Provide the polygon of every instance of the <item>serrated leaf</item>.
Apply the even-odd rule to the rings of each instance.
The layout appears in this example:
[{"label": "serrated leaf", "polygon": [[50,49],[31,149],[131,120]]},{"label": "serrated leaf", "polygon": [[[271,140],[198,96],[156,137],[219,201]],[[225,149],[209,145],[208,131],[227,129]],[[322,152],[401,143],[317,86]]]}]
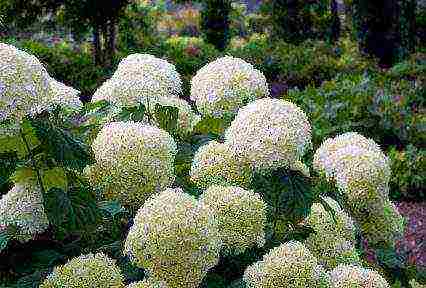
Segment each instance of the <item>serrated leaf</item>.
[{"label": "serrated leaf", "polygon": [[204,117],[198,122],[194,128],[194,133],[201,134],[205,134],[222,135],[225,131],[227,127],[226,121],[220,118],[216,118],[209,116],[205,116],[207,117]]},{"label": "serrated leaf", "polygon": [[175,107],[171,106],[163,106],[159,104],[155,104],[155,117],[161,129],[163,129],[172,134],[176,133],[178,116],[179,109]]},{"label": "serrated leaf", "polygon": [[84,107],[86,112],[93,111],[98,111],[107,109],[110,105],[110,103],[106,100],[100,100],[98,101],[86,103]]},{"label": "serrated leaf", "polygon": [[99,209],[100,209],[108,213],[113,218],[118,214],[127,212],[127,210],[123,207],[121,205],[118,201],[104,201],[99,203]]},{"label": "serrated leaf", "polygon": [[56,227],[61,226],[67,219],[70,220],[70,218],[75,217],[72,209],[72,205],[70,200],[66,192],[62,189],[54,187],[46,191],[46,192],[43,198],[44,202],[45,211],[50,223]]},{"label": "serrated leaf", "polygon": [[18,164],[18,157],[16,152],[10,152],[6,153],[0,153],[0,188],[1,188],[6,184],[8,183],[11,176],[12,176],[16,169]]},{"label": "serrated leaf", "polygon": [[[33,149],[39,145],[40,143],[35,134],[35,132],[31,126],[27,121],[24,121],[20,127],[0,127],[0,153],[7,152],[11,152],[16,151],[19,158],[23,158],[28,154],[28,150],[24,141],[21,134],[23,134],[28,145],[30,149]],[[8,132],[4,131],[8,129]]]},{"label": "serrated leaf", "polygon": [[54,158],[59,163],[66,167],[81,171],[88,165],[95,163],[89,146],[79,141],[68,132],[59,128],[55,127],[51,124],[47,122],[38,120],[32,120],[31,124],[34,128],[37,136],[40,140],[48,155]]},{"label": "serrated leaf", "polygon": [[41,172],[42,176],[43,185],[46,190],[46,191],[52,188],[58,188],[62,189],[66,191],[68,185],[67,181],[67,177],[65,171],[62,167],[56,167],[51,169],[45,170],[43,170],[42,174]]},{"label": "serrated leaf", "polygon": [[144,120],[145,112],[145,107],[142,103],[142,105],[133,107],[124,107],[122,108],[120,113],[119,113],[118,117],[120,121],[129,121],[129,120],[137,122],[139,121],[143,121]]},{"label": "serrated leaf", "polygon": [[293,223],[296,223],[307,216],[310,212],[314,197],[310,180],[299,171],[292,171],[282,168],[266,173],[255,173],[252,182],[252,188],[263,196],[263,198],[275,211],[275,217],[278,217],[286,219]]},{"label": "serrated leaf", "polygon": [[7,229],[2,229],[0,232],[0,252],[6,248],[8,244],[11,239],[11,238],[9,234]]}]

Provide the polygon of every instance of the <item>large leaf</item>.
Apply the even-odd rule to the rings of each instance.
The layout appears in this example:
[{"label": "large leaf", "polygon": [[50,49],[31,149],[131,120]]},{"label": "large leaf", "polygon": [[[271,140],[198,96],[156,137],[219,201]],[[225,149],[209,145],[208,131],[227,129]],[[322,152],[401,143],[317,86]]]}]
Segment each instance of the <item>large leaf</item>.
[{"label": "large leaf", "polygon": [[79,231],[85,229],[85,227],[96,224],[100,216],[100,212],[97,206],[96,198],[92,190],[86,187],[71,187],[68,191],[58,188],[52,188],[48,190],[44,198],[45,209],[49,220],[56,230],[61,233],[65,232]]},{"label": "large leaf", "polygon": [[299,172],[281,168],[267,173],[254,173],[252,184],[252,188],[263,196],[263,199],[273,208],[275,215],[273,216],[286,219],[292,223],[297,223],[308,215],[315,197],[314,197],[310,181],[306,176]]},{"label": "large leaf", "polygon": [[18,157],[16,152],[8,152],[6,153],[0,153],[0,189],[6,184],[9,182],[9,179],[12,175],[16,169],[18,164]]},{"label": "large leaf", "polygon": [[225,132],[225,130],[227,127],[227,122],[224,120],[220,118],[216,118],[209,116],[205,116],[198,122],[194,128],[194,133],[201,134],[212,134],[216,136],[217,137],[221,135]]},{"label": "large leaf", "polygon": [[104,201],[99,203],[99,209],[106,212],[107,214],[113,218],[117,215],[127,212],[127,210],[123,207],[121,205],[118,201]]},{"label": "large leaf", "polygon": [[68,132],[52,125],[52,124],[46,121],[38,120],[32,120],[31,123],[35,130],[36,135],[42,144],[47,154],[54,158],[59,163],[64,166],[81,171],[88,165],[94,163],[94,159],[89,146],[79,141]]},{"label": "large leaf", "polygon": [[171,106],[163,106],[159,104],[155,104],[155,117],[161,129],[163,129],[173,135],[174,135],[175,131],[176,133],[178,116],[179,109],[175,107]]},{"label": "large leaf", "polygon": [[142,105],[133,107],[124,107],[122,108],[120,113],[119,113],[118,117],[120,121],[129,121],[129,120],[137,122],[142,121],[143,121],[145,114],[145,107],[142,103]]}]

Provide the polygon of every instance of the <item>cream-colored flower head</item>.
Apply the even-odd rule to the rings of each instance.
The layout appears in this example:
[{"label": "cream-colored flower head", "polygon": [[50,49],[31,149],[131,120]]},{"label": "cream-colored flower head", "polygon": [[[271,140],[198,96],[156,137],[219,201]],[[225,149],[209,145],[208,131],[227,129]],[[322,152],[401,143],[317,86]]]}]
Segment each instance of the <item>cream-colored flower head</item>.
[{"label": "cream-colored flower head", "polygon": [[168,93],[171,96],[177,97],[178,95],[182,93],[182,80],[174,65],[163,59],[161,59],[149,54],[132,54],[121,60],[116,71],[112,77],[112,79],[124,79],[143,80],[148,76],[160,84],[161,89]]},{"label": "cream-colored flower head", "polygon": [[12,225],[17,229],[15,236],[16,240],[22,242],[26,242],[34,238],[34,236],[45,231],[49,227],[49,222],[46,214],[45,213],[42,194],[41,190],[35,181],[29,180],[30,181],[15,184],[9,192],[1,197],[0,202],[0,230],[9,226]]},{"label": "cream-colored flower head", "polygon": [[191,80],[191,100],[195,101],[198,109],[203,115],[216,117],[229,116],[235,115],[242,106],[256,99],[269,96],[268,84],[264,75],[250,64],[241,59],[228,56],[225,56],[214,61],[201,68]]},{"label": "cream-colored flower head", "polygon": [[250,183],[251,177],[251,172],[249,167],[240,162],[237,158],[233,156],[229,148],[226,144],[220,143],[216,141],[211,141],[205,145],[201,146],[195,154],[192,164],[190,174],[191,180],[197,184],[196,185],[205,189],[212,185],[236,185],[246,187]]},{"label": "cream-colored flower head", "polygon": [[317,260],[303,244],[297,241],[290,241],[270,250],[269,253],[263,256],[263,260],[255,263],[247,268],[244,275],[244,280],[249,288],[290,287],[289,288],[329,287],[329,280],[323,268],[317,262]]},{"label": "cream-colored flower head", "polygon": [[360,267],[361,266],[341,264],[330,272],[331,279],[333,288],[390,288],[390,286],[384,278],[377,272],[373,270]]},{"label": "cream-colored flower head", "polygon": [[204,206],[209,210],[212,217],[216,218],[218,222],[219,231],[225,252],[235,253],[238,254],[255,245],[262,247],[265,242],[265,231],[267,206],[260,195],[252,191],[247,190],[234,186],[226,186],[212,185],[201,195],[200,204]]},{"label": "cream-colored flower head", "polygon": [[264,98],[255,101],[240,109],[237,115],[229,127],[225,132],[225,143],[230,147],[232,152],[238,159],[242,159],[248,163],[253,169],[271,169],[279,167],[285,167],[290,168],[293,164],[302,157],[306,149],[310,146],[311,140],[311,127],[307,117],[303,111],[297,106],[290,102],[279,99]]},{"label": "cream-colored flower head", "polygon": [[141,281],[135,282],[130,284],[125,288],[167,288],[167,285],[163,282],[156,281],[149,278]]},{"label": "cream-colored flower head", "polygon": [[82,255],[72,259],[64,265],[56,267],[53,272],[49,275],[47,277],[41,285],[40,288],[59,288],[68,287],[91,288],[95,287],[100,288],[124,288],[124,278],[120,270],[115,261],[102,253],[98,253],[96,254],[92,254]]},{"label": "cream-colored flower head", "polygon": [[[49,111],[55,103],[60,104],[65,104],[60,100],[62,93],[57,91],[57,83],[49,76],[47,71],[36,57],[7,44],[0,43],[0,121],[10,119],[19,122],[26,116],[33,116],[44,111]],[[65,89],[73,89],[69,87]]]},{"label": "cream-colored flower head", "polygon": [[174,189],[169,188],[159,194],[152,196],[137,213],[126,240],[124,251],[136,265],[145,269],[153,280],[164,281],[169,288],[186,287],[184,288],[198,287],[208,270],[215,266],[218,262],[221,244],[216,221],[208,212],[199,205],[194,197],[185,193],[180,188]]},{"label": "cream-colored flower head", "polygon": [[94,185],[104,186],[104,191],[107,198],[118,199],[123,203],[135,207],[139,207],[151,195],[157,192],[160,192],[171,185],[174,180],[174,158],[177,152],[176,144],[172,137],[165,131],[156,127],[133,122],[113,122],[104,126],[92,143],[92,147],[96,161],[95,165],[86,169],[86,172]]},{"label": "cream-colored flower head", "polygon": [[356,132],[348,132],[343,134],[342,134],[335,137],[326,139],[316,151],[314,155],[313,162],[313,168],[319,172],[325,173],[327,177],[333,177],[336,170],[336,155],[338,150],[350,145],[356,146],[360,148],[375,152],[382,155],[384,159],[385,157],[378,144],[371,139],[367,138],[360,134]]},{"label": "cream-colored flower head", "polygon": [[338,264],[345,263],[360,263],[360,259],[355,248],[355,224],[351,218],[339,205],[336,201],[328,197],[323,198],[333,210],[335,214],[335,218],[319,203],[313,203],[310,214],[305,221],[308,226],[312,227],[315,233],[310,234],[304,243],[307,247],[317,258],[320,264],[327,269],[334,269]]},{"label": "cream-colored flower head", "polygon": [[49,96],[53,104],[59,105],[61,107],[77,110],[82,108],[83,105],[78,96],[81,92],[56,80],[50,77],[49,86]]}]

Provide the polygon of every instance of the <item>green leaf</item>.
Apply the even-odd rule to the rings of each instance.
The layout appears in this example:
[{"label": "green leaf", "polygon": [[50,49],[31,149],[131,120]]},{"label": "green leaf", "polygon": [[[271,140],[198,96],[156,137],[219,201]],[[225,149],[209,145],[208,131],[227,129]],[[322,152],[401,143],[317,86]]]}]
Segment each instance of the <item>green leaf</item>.
[{"label": "green leaf", "polygon": [[18,157],[16,152],[9,152],[5,153],[0,153],[0,189],[6,184],[8,183],[10,178],[15,171],[18,165]]},{"label": "green leaf", "polygon": [[50,223],[55,227],[61,226],[69,217],[75,217],[72,212],[72,204],[66,192],[62,189],[54,187],[45,192],[44,199],[44,203],[45,211]]},{"label": "green leaf", "polygon": [[118,214],[127,212],[127,210],[123,207],[121,205],[118,201],[104,201],[99,203],[99,209],[104,211],[106,212],[113,218]]},{"label": "green leaf", "polygon": [[337,224],[337,220],[336,211],[329,205],[327,201],[325,201],[322,197],[318,197],[318,200],[322,205],[326,211],[330,214],[332,218],[334,223]]},{"label": "green leaf", "polygon": [[8,229],[4,229],[0,231],[0,252],[6,248],[8,244],[11,239],[11,238],[8,232]]},{"label": "green leaf", "polygon": [[75,138],[68,132],[59,128],[55,127],[49,122],[37,120],[32,120],[31,123],[39,140],[40,140],[48,155],[52,157],[59,163],[66,167],[81,171],[88,165],[94,163],[94,159],[89,146],[81,142]]},{"label": "green leaf", "polygon": [[86,112],[101,111],[105,111],[110,105],[110,103],[106,100],[99,100],[101,101],[90,102],[85,104],[84,109]]},{"label": "green leaf", "polygon": [[118,116],[120,121],[129,121],[129,120],[137,122],[139,121],[143,121],[145,114],[145,107],[142,103],[142,105],[133,107],[123,107],[121,110],[121,111]]},{"label": "green leaf", "polygon": [[252,184],[252,188],[263,196],[263,199],[273,208],[275,215],[273,216],[286,219],[292,223],[297,223],[309,214],[314,198],[312,187],[309,179],[300,172],[279,168],[279,169],[265,173],[254,173]]},{"label": "green leaf", "polygon": [[194,128],[194,133],[201,134],[205,134],[222,135],[227,127],[227,122],[220,118],[216,118],[209,116],[202,118],[199,122],[198,122]]},{"label": "green leaf", "polygon": [[296,228],[287,234],[285,240],[282,242],[288,242],[286,241],[294,240],[302,242],[308,238],[312,233],[316,233],[314,229],[308,226],[300,225],[298,226],[296,226]]},{"label": "green leaf", "polygon": [[175,107],[171,106],[163,106],[159,104],[155,104],[155,117],[157,121],[160,128],[165,130],[173,135],[176,132],[177,126],[178,115],[179,109]]}]

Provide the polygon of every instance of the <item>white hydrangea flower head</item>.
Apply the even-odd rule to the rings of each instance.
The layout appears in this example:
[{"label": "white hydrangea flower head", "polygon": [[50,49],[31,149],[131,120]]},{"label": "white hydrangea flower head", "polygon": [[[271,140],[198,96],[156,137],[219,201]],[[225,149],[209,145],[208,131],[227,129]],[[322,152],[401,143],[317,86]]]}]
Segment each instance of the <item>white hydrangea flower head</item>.
[{"label": "white hydrangea flower head", "polygon": [[162,93],[175,97],[182,93],[182,80],[174,65],[163,59],[161,59],[149,54],[139,54],[132,54],[121,60],[116,71],[112,77],[112,79],[121,79],[142,80],[146,78],[152,78],[155,82],[159,83],[159,85],[164,92]]},{"label": "white hydrangea flower head", "polygon": [[83,104],[80,100],[78,96],[80,93],[80,91],[75,89],[60,82],[50,77],[49,86],[49,94],[52,102],[60,106],[61,107],[73,109],[77,110],[82,108]]},{"label": "white hydrangea flower head", "polygon": [[185,100],[178,98],[159,98],[150,105],[150,109],[151,115],[154,115],[154,124],[159,125],[158,119],[155,119],[155,105],[158,104],[162,106],[170,106],[178,108],[178,114],[176,132],[182,137],[184,137],[191,133],[198,122],[201,120],[201,116],[192,111],[191,106]]},{"label": "white hydrangea flower head", "polygon": [[381,152],[379,153],[375,151],[366,149],[355,145],[348,145],[337,150],[334,156],[335,160],[335,179],[337,187],[343,191],[347,191],[348,200],[351,202],[361,200],[364,198],[363,191],[366,184],[378,192],[384,199],[388,198],[388,185],[391,173],[390,164],[387,157]]},{"label": "white hydrangea flower head", "polygon": [[132,283],[125,287],[128,288],[167,288],[167,285],[162,281],[156,281],[149,278],[141,281],[135,282]]},{"label": "white hydrangea flower head", "polygon": [[15,236],[17,241],[26,242],[34,238],[34,236],[43,232],[48,228],[49,222],[44,209],[43,198],[41,190],[35,181],[30,180],[26,182],[15,183],[12,189],[6,194],[1,197],[0,202],[0,227],[7,227],[11,225],[15,226],[17,230]]},{"label": "white hydrangea flower head", "polygon": [[250,64],[241,59],[228,56],[217,59],[201,68],[191,80],[191,100],[195,101],[198,109],[203,115],[216,117],[229,116],[235,115],[242,106],[256,99],[269,96],[269,91],[265,76]]},{"label": "white hydrangea flower head", "polygon": [[11,45],[0,43],[0,120],[11,119],[15,120],[19,122],[26,116],[33,116],[44,111],[51,111],[55,104],[61,107],[80,108],[82,105],[78,98],[79,91],[63,84],[50,77],[47,71],[41,62],[34,56]]},{"label": "white hydrangea flower head", "polygon": [[[98,184],[106,185],[106,194],[107,198],[117,199],[127,205],[138,207],[151,195],[157,192],[160,192],[171,185],[175,179],[174,170],[174,159],[177,152],[177,147],[175,142],[169,133],[156,127],[133,122],[113,122],[105,125],[92,143],[92,148],[95,156],[96,162],[95,166],[87,169],[90,179],[94,180],[96,186]],[[102,179],[99,184],[96,179]]]},{"label": "white hydrangea flower head", "polygon": [[338,264],[345,263],[360,263],[360,259],[355,248],[355,225],[352,219],[339,205],[336,201],[329,197],[323,198],[333,210],[335,214],[335,218],[326,210],[322,204],[318,203],[313,203],[310,214],[305,220],[306,224],[314,229],[315,233],[310,234],[308,238],[304,242],[308,249],[315,255],[322,266],[327,269],[334,269]]},{"label": "white hydrangea flower head", "polygon": [[159,194],[151,196],[137,212],[132,226],[126,239],[124,253],[130,256],[131,260],[137,265],[144,268],[154,280],[163,281],[171,288],[184,287],[195,288],[199,285],[209,269],[213,267],[218,263],[221,244],[216,221],[209,213],[207,209],[202,209],[195,198],[178,188],[174,189],[169,188]]},{"label": "white hydrangea flower head", "polygon": [[112,78],[105,81],[95,92],[92,98],[92,102],[105,100],[118,107],[131,107],[143,104],[147,107],[151,106],[158,100],[165,97],[171,97],[171,95],[161,87],[161,83],[160,83],[148,75],[143,79],[136,80],[130,79],[114,79]]},{"label": "white hydrangea flower head", "polygon": [[65,264],[57,267],[47,277],[41,285],[40,288],[57,288],[70,287],[91,288],[95,287],[100,288],[125,288],[124,278],[115,260],[111,259],[103,253],[98,253],[96,254],[92,254],[82,255],[72,259]]},{"label": "white hydrangea flower head", "polygon": [[278,99],[264,98],[255,101],[240,109],[237,115],[229,127],[225,132],[225,143],[231,148],[232,152],[238,159],[242,159],[248,163],[253,169],[271,169],[279,167],[289,167],[302,157],[305,151],[311,144],[311,127],[306,115],[299,107],[292,103],[284,100]]},{"label": "white hydrangea flower head", "polygon": [[329,287],[329,281],[327,276],[322,267],[318,264],[317,260],[307,248],[301,243],[297,241],[290,241],[270,250],[269,253],[263,256],[263,260],[255,263],[247,268],[243,278],[249,288],[266,288],[279,287],[300,288]]},{"label": "white hydrangea flower head", "polygon": [[355,265],[342,264],[334,268],[330,273],[332,284],[332,288],[390,288],[390,286],[384,278],[376,271],[371,269],[363,268],[359,266]]},{"label": "white hydrangea flower head", "polygon": [[50,108],[50,103],[48,95],[49,85],[50,78],[46,70],[41,63],[36,57],[18,49],[11,45],[0,43],[0,121],[7,119],[12,119],[19,122],[27,115],[32,116]]},{"label": "white hydrangea flower head", "polygon": [[200,196],[200,205],[204,205],[211,215],[217,219],[220,236],[223,243],[223,248],[226,253],[243,253],[246,249],[256,245],[261,248],[265,243],[265,231],[267,206],[260,195],[252,191],[234,186],[226,186],[212,185]]},{"label": "white hydrangea flower head", "polygon": [[247,187],[251,180],[251,173],[250,168],[242,163],[235,157],[233,155],[231,151],[227,145],[216,141],[210,141],[210,142],[200,147],[195,154],[191,167],[190,174],[191,180],[200,187],[205,189],[214,184],[221,185],[235,185],[245,187]]},{"label": "white hydrangea flower head", "polygon": [[360,134],[356,132],[349,132],[342,134],[335,137],[326,139],[316,151],[314,155],[313,162],[313,168],[319,172],[325,173],[328,178],[333,177],[336,170],[336,151],[349,145],[357,146],[357,147],[369,150],[377,153],[382,154],[383,158],[386,158],[379,146],[374,140],[367,138]]}]

